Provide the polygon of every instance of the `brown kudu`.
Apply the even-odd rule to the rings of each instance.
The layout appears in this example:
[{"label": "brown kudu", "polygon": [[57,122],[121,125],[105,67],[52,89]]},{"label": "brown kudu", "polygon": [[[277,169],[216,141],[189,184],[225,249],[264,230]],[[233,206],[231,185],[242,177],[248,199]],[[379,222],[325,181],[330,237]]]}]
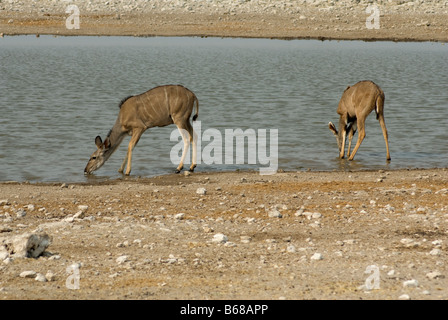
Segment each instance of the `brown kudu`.
[{"label": "brown kudu", "polygon": [[166,85],[157,87],[139,95],[128,97],[122,100],[119,106],[120,110],[115,124],[103,142],[100,136],[95,137],[95,142],[97,149],[91,156],[85,168],[84,173],[89,174],[98,169],[107,161],[120,144],[126,135],[131,135],[126,156],[119,170],[122,174],[127,162],[126,175],[130,175],[131,167],[132,151],[138,142],[142,134],[148,129],[154,127],[161,127],[173,124],[177,126],[183,138],[184,144],[181,160],[176,170],[176,174],[182,169],[190,142],[193,145],[191,171],[196,167],[196,144],[197,140],[190,121],[190,117],[192,113],[194,105],[196,104],[196,113],[193,117],[194,122],[198,116],[198,100],[194,93],[182,86],[178,85]]},{"label": "brown kudu", "polygon": [[[360,81],[354,85],[346,88],[340,100],[337,111],[340,116],[338,130],[333,123],[329,121],[329,128],[336,137],[339,149],[339,157],[344,159],[346,137],[348,132],[349,141],[347,155],[349,160],[353,160],[362,142],[366,135],[365,130],[365,120],[370,113],[375,110],[377,119],[379,120],[386,145],[387,155],[387,161],[391,159],[389,151],[388,136],[384,118],[384,105],[385,97],[384,93],[380,87],[371,81]],[[351,154],[350,153],[352,139],[357,129],[358,131],[358,137],[357,142]]]}]

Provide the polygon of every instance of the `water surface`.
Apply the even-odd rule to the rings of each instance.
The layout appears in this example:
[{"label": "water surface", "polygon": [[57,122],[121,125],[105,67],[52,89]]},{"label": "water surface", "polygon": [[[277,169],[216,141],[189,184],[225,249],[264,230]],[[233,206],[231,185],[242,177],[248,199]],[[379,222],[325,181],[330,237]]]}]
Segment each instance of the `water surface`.
[{"label": "water surface", "polygon": [[[161,84],[182,84],[196,93],[200,103],[199,117],[202,133],[211,128],[223,133],[228,129],[278,129],[279,168],[287,170],[356,170],[446,167],[448,160],[448,46],[440,43],[412,43],[336,41],[196,38],[73,37],[22,36],[0,38],[0,181],[83,182],[93,178],[84,177],[83,170],[90,155],[95,150],[94,139],[96,135],[105,136],[116,120],[120,100],[129,95],[138,94]],[[373,113],[366,121],[366,137],[353,162],[338,159],[336,140],[327,127],[329,121],[338,122],[336,108],[342,93],[347,86],[366,79],[372,80],[381,86],[386,96],[385,111],[392,161],[387,164],[385,146],[380,127]],[[170,162],[170,152],[177,143],[169,140],[175,126],[149,129],[142,137],[134,152],[132,175],[151,176],[173,172],[176,165]],[[125,155],[128,138],[121,147],[95,175],[96,179],[122,177],[117,171]],[[200,164],[197,171],[249,169],[258,170],[261,164],[250,165],[246,164]],[[202,149],[209,143],[202,141]]]}]

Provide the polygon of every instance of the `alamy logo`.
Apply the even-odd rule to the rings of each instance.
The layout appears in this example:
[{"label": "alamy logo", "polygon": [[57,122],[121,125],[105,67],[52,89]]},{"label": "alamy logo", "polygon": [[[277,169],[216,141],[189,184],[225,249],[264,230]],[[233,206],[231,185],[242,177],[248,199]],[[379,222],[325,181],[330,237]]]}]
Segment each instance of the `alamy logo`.
[{"label": "alamy logo", "polygon": [[[278,167],[278,129],[257,129],[247,129],[243,131],[241,128],[231,129],[224,129],[224,136],[217,128],[208,128],[202,134],[201,122],[197,121],[193,123],[194,136],[197,142],[197,164],[204,163],[208,165],[215,164],[258,164],[263,166],[259,168],[260,175],[267,175],[276,174]],[[179,163],[184,145],[179,130],[172,130],[170,137],[170,141],[179,141],[171,150],[170,155],[170,159],[173,164]],[[185,163],[190,164],[190,152],[191,148],[189,148],[186,157]],[[245,141],[247,138],[247,162],[245,162],[246,146]],[[188,131],[182,130],[183,135],[189,136]],[[202,147],[202,142],[209,142],[203,148]],[[269,155],[267,151],[269,147]]]},{"label": "alamy logo", "polygon": [[366,13],[371,15],[366,18],[366,28],[369,29],[380,29],[380,11],[377,5],[369,5],[366,9]]},{"label": "alamy logo", "polygon": [[79,270],[80,264],[72,264],[66,268],[66,271],[69,275],[66,280],[66,288],[72,290],[76,290],[80,289],[80,272]]}]

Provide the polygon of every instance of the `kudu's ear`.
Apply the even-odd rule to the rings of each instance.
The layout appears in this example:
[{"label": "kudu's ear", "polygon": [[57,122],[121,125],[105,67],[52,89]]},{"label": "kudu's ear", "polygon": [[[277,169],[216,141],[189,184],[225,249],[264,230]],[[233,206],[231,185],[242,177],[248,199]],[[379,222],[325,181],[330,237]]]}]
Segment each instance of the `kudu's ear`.
[{"label": "kudu's ear", "polygon": [[103,144],[101,137],[99,136],[98,135],[95,139],[95,143],[97,147],[97,148],[101,148],[102,146],[102,142]]},{"label": "kudu's ear", "polygon": [[328,124],[329,128],[333,133],[333,134],[337,136],[338,134],[338,132],[335,126],[332,122],[328,122],[330,123]]}]

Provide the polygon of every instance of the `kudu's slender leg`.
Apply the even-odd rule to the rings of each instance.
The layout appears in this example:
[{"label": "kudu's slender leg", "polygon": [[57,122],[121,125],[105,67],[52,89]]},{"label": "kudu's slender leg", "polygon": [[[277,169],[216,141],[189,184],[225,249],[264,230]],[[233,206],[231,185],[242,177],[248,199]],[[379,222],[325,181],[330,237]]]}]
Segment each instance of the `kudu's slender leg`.
[{"label": "kudu's slender leg", "polygon": [[351,126],[348,137],[349,140],[347,153],[347,157],[350,157],[351,151],[352,140],[356,132],[357,128],[356,122],[353,122]]},{"label": "kudu's slender leg", "polygon": [[183,166],[188,150],[190,144],[192,144],[192,151],[193,153],[192,158],[192,162],[189,171],[193,171],[196,166],[197,150],[197,135],[194,131],[192,127],[190,121],[185,123],[179,124],[177,125],[182,137],[184,144],[184,146],[180,162],[175,172],[178,173],[182,170]]},{"label": "kudu's slender leg", "polygon": [[184,143],[184,145],[180,162],[178,166],[175,171],[177,173],[178,173],[183,169],[183,165],[189,146],[189,134],[187,130],[178,125],[178,129],[182,137],[182,139]]},{"label": "kudu's slender leg", "polygon": [[119,173],[123,173],[128,157],[129,152],[127,150],[126,155],[119,170],[118,171]]},{"label": "kudu's slender leg", "polygon": [[360,117],[357,121],[358,133],[358,137],[357,142],[354,149],[353,150],[352,154],[349,156],[348,160],[353,160],[357,151],[359,148],[366,135],[365,132],[365,118]]},{"label": "kudu's slender leg", "polygon": [[132,156],[132,152],[139,140],[144,131],[144,129],[136,128],[134,128],[132,132],[132,136],[128,146],[127,157],[127,166],[125,174],[128,175],[130,174],[131,170],[131,164]]},{"label": "kudu's slender leg", "polygon": [[388,161],[391,160],[389,149],[388,138],[388,134],[385,123],[384,117],[382,113],[381,113],[379,114],[378,115],[378,119],[380,123],[382,130],[383,136],[385,141],[387,153],[387,159]]},{"label": "kudu's slender leg", "polygon": [[347,130],[346,129],[347,123],[346,116],[341,116],[339,122],[339,132],[341,133],[341,137],[339,138],[343,141],[339,142],[341,143],[340,153],[339,155],[340,159],[343,159],[345,154],[345,147]]},{"label": "kudu's slender leg", "polygon": [[192,153],[193,151],[192,159],[192,163],[190,167],[190,171],[192,172],[196,166],[197,160],[197,142],[198,136],[196,132],[192,129],[192,135],[190,135],[190,140],[192,143]]}]

